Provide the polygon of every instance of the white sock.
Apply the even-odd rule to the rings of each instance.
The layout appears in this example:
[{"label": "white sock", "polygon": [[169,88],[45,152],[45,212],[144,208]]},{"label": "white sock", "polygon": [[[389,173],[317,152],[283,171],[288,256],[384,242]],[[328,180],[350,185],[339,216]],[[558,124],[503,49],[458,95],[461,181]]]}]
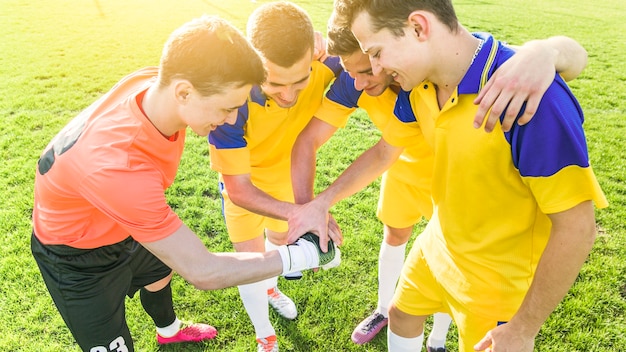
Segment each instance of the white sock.
[{"label": "white sock", "polygon": [[378,304],[377,311],[384,315],[386,318],[388,315],[388,307],[393,297],[396,286],[398,280],[403,266],[405,255],[406,243],[399,246],[392,246],[388,244],[383,240],[379,252],[378,275]]},{"label": "white sock", "polygon": [[182,322],[177,318],[176,318],[174,322],[168,326],[162,328],[156,327],[157,332],[160,336],[165,337],[171,337],[177,334],[180,328]]},{"label": "white sock", "polygon": [[268,336],[275,335],[275,331],[269,319],[269,311],[267,295],[268,280],[264,280],[255,283],[238,286],[241,298],[247,313],[254,327],[257,338],[264,338]]},{"label": "white sock", "polygon": [[432,347],[436,348],[445,346],[447,335],[452,319],[448,314],[444,313],[435,313],[433,317],[433,326],[430,334],[429,335],[427,344]]},{"label": "white sock", "polygon": [[387,338],[388,342],[388,352],[418,352],[422,350],[422,346],[424,337],[422,334],[417,337],[411,338],[407,338],[401,337],[395,334],[388,328]]}]

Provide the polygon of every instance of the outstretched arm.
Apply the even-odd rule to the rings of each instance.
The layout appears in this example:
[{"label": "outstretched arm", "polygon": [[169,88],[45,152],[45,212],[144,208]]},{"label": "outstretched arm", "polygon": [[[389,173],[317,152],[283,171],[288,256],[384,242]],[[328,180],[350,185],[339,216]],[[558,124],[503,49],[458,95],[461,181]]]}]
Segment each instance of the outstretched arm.
[{"label": "outstretched arm", "polygon": [[[296,204],[304,204],[310,201],[314,198],[314,183],[316,172],[316,156],[317,150],[336,132],[337,127],[319,119],[314,117],[307,125],[299,135],[293,147],[291,157],[291,176],[294,193],[294,197]],[[341,245],[343,241],[343,236],[340,228],[335,219],[329,213],[328,226],[328,233],[331,240],[337,245]]]},{"label": "outstretched arm", "polygon": [[213,290],[260,281],[272,277],[297,271],[312,269],[320,267],[327,269],[339,265],[340,261],[340,254],[339,250],[332,251],[333,255],[321,255],[319,246],[315,241],[304,239],[298,240],[296,244],[281,246],[276,250],[260,253],[239,252],[227,253],[210,253],[200,240],[184,223],[177,231],[161,240],[140,243],[148,250],[198,289],[207,290]]},{"label": "outstretched arm", "polygon": [[288,242],[292,242],[304,232],[313,232],[319,236],[322,249],[325,252],[328,239],[328,216],[329,208],[337,202],[359,191],[378,177],[398,159],[404,148],[392,146],[382,138],[378,143],[366,151],[360,156],[324,191],[318,195],[315,199],[296,210],[288,220],[289,224]]},{"label": "outstretched arm", "polygon": [[182,225],[176,232],[166,238],[152,242],[141,242],[143,246],[195,287],[204,290],[211,290],[249,283],[280,275],[283,270],[282,261],[278,252],[274,251],[262,253],[248,253],[244,252],[230,253],[212,253],[208,251],[202,242],[186,225]]},{"label": "outstretched arm", "polygon": [[299,206],[295,204],[278,200],[257,187],[252,183],[250,174],[240,174],[238,175],[222,175],[226,190],[231,201],[238,206],[258,214],[282,220],[287,220],[292,212]]},{"label": "outstretched arm", "polygon": [[587,63],[587,51],[573,39],[563,36],[555,36],[541,40],[532,40],[517,48],[516,54],[497,69],[474,101],[479,107],[474,120],[474,127],[479,128],[487,118],[484,128],[486,132],[491,132],[502,113],[506,108],[506,114],[502,123],[502,131],[509,131],[525,101],[526,103],[524,114],[520,117],[517,123],[522,125],[530,121],[535,113],[544,94],[554,79],[555,71],[559,72],[566,81],[576,78],[582,71]]},{"label": "outstretched arm", "polygon": [[475,346],[475,350],[482,351],[490,347],[492,352],[523,351],[531,352],[534,348],[534,340],[539,331],[541,326],[567,293],[574,282],[592,247],[595,239],[595,221],[593,205],[591,201],[586,201],[566,211],[549,215],[552,225],[550,238],[538,265],[534,279],[518,311],[509,322],[492,330]]},{"label": "outstretched arm", "polygon": [[291,173],[292,183],[294,190],[295,202],[298,204],[304,204],[314,198],[314,182],[316,171],[316,155],[318,149],[336,132],[337,128],[326,122],[314,117],[301,132],[297,138],[292,150],[291,159]]}]

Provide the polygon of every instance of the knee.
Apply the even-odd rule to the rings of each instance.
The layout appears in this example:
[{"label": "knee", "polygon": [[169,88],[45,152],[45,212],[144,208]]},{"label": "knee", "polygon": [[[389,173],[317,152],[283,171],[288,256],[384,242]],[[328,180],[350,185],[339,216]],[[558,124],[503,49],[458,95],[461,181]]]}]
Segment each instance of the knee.
[{"label": "knee", "polygon": [[389,309],[389,328],[396,334],[403,336],[420,336],[423,332],[424,326],[424,322],[427,317],[425,316],[417,316],[411,315],[400,310],[392,303]]},{"label": "knee", "polygon": [[288,232],[278,232],[267,230],[266,235],[267,236],[266,241],[272,242],[271,243],[275,246],[287,245]]},{"label": "knee", "polygon": [[395,246],[399,246],[407,243],[412,233],[412,226],[407,228],[394,228],[389,226],[385,226],[385,240],[388,245]]},{"label": "knee", "polygon": [[169,275],[155,282],[145,286],[145,289],[151,292],[155,292],[159,291],[167,286],[171,280],[173,275],[172,271]]},{"label": "knee", "polygon": [[406,316],[406,314],[401,311],[392,303],[389,308],[388,310],[389,318],[390,321],[395,321],[400,322],[404,320]]}]

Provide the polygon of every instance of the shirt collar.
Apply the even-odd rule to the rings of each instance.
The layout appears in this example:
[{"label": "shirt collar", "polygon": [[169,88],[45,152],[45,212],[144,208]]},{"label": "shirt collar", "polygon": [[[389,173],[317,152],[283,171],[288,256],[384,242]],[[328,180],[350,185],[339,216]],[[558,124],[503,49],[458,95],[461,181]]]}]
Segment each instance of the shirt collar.
[{"label": "shirt collar", "polygon": [[495,69],[495,59],[499,43],[489,33],[472,33],[475,37],[484,41],[481,49],[458,86],[458,94],[477,94]]}]

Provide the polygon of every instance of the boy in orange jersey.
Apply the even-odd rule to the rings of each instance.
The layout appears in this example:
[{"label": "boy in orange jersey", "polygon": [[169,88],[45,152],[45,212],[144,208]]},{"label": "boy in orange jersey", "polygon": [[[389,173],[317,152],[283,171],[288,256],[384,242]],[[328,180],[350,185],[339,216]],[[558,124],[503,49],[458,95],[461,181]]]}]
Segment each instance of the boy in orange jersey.
[{"label": "boy in orange jersey", "polygon": [[164,193],[174,180],[182,154],[187,126],[199,135],[206,135],[219,125],[233,122],[237,109],[244,104],[251,86],[265,81],[265,72],[261,59],[239,31],[222,19],[206,16],[187,23],[175,31],[165,45],[159,66],[142,69],[125,77],[107,93],[71,121],[52,141],[41,155],[36,172],[31,248],[47,287],[61,315],[80,347],[85,351],[134,351],[133,343],[126,323],[124,301],[139,291],[142,305],[156,325],[158,343],[196,342],[215,338],[217,330],[208,324],[183,324],[174,313],[170,281],[174,270],[199,289],[210,290],[253,282],[295,271],[322,266],[334,259],[333,254],[321,254],[317,242],[303,239],[294,245],[277,247],[276,251],[264,253],[210,253],[199,239],[178,217],[167,204]]}]

